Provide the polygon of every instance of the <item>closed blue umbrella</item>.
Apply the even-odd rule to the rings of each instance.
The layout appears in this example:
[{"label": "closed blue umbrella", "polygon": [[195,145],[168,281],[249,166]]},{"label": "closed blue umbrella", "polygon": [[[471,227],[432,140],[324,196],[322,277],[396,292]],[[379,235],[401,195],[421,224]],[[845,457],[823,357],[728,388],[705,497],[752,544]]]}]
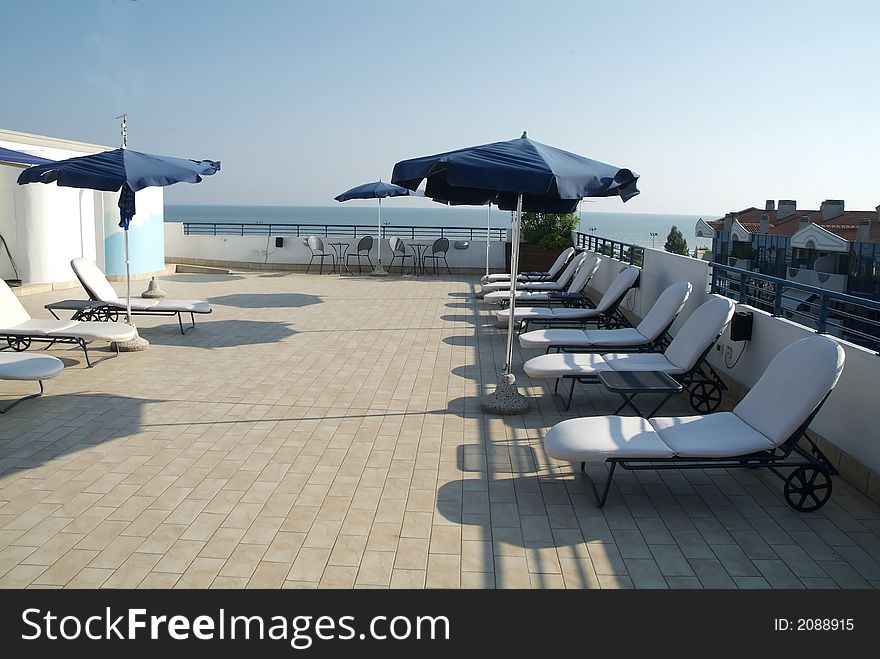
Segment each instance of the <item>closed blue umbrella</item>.
[{"label": "closed blue umbrella", "polygon": [[377,244],[377,267],[371,274],[375,276],[383,276],[387,274],[382,268],[381,259],[381,242],[382,238],[381,225],[381,202],[383,198],[414,195],[413,191],[403,187],[383,182],[381,181],[366,183],[352,188],[335,197],[335,201],[342,202],[354,199],[370,199],[374,198],[378,200],[378,221]]},{"label": "closed blue umbrella", "polygon": [[30,166],[35,165],[45,164],[53,162],[52,160],[13,150],[0,147],[0,162],[5,163],[17,164]]},{"label": "closed blue umbrella", "polygon": [[627,169],[614,166],[530,140],[524,131],[522,138],[471,147],[398,162],[393,169],[392,182],[413,190],[426,180],[425,196],[449,203],[481,205],[491,201],[503,210],[516,210],[512,234],[511,277],[506,358],[495,392],[482,400],[483,409],[501,413],[522,412],[528,408],[528,399],[517,392],[511,369],[516,286],[518,266],[521,216],[523,211],[560,213],[574,212],[583,197],[618,196],[625,202],[639,193],[636,184],[638,175]]},{"label": "closed blue umbrella", "polygon": [[39,183],[55,183],[60,186],[105,191],[120,191],[120,227],[124,228],[127,293],[127,322],[131,323],[131,294],[128,243],[128,227],[135,213],[135,192],[144,188],[154,186],[166,186],[180,182],[199,183],[203,176],[215,174],[220,168],[220,163],[209,160],[199,161],[153,155],[123,148],[77,157],[32,167],[23,171],[18,178],[18,184]]}]

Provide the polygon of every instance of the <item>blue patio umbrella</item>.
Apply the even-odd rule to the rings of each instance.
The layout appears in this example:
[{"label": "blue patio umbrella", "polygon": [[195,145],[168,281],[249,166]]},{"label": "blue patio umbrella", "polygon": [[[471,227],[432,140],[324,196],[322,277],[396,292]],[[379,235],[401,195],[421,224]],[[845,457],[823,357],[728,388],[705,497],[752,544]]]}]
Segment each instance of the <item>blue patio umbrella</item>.
[{"label": "blue patio umbrella", "polygon": [[130,269],[128,243],[128,227],[135,213],[135,192],[144,188],[154,186],[166,186],[180,182],[199,183],[203,176],[215,174],[220,168],[220,163],[209,160],[198,161],[154,155],[123,148],[77,157],[32,167],[23,171],[18,178],[18,184],[38,183],[55,183],[60,186],[105,191],[120,191],[120,227],[124,229],[125,246],[127,322],[131,323],[131,302]]},{"label": "blue patio umbrella", "polygon": [[378,221],[377,244],[377,267],[371,274],[375,276],[383,276],[387,274],[382,268],[381,259],[381,241],[382,237],[381,226],[381,203],[383,198],[402,196],[411,196],[416,193],[406,188],[384,182],[380,181],[367,183],[352,188],[335,197],[336,201],[343,202],[355,199],[370,199],[374,198],[378,200]]},{"label": "blue patio umbrella", "polygon": [[559,213],[575,212],[581,198],[618,196],[625,202],[639,193],[636,184],[638,175],[625,168],[620,168],[531,140],[524,133],[519,139],[476,146],[398,162],[393,169],[391,182],[413,190],[426,180],[425,196],[451,203],[480,205],[493,201],[503,210],[516,210],[512,231],[511,275],[508,330],[505,362],[495,392],[483,399],[483,409],[499,413],[524,412],[528,407],[528,399],[517,393],[511,367],[514,330],[515,295],[518,267],[521,215],[523,211]]}]

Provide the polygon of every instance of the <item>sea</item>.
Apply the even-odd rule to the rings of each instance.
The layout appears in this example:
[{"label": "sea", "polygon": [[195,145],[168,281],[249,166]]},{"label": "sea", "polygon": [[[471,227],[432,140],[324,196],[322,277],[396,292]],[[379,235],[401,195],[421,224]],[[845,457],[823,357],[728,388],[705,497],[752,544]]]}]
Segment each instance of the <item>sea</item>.
[{"label": "sea", "polygon": [[[165,222],[255,223],[276,224],[336,224],[364,226],[376,225],[377,220],[377,206],[356,206],[340,204],[335,206],[269,206],[247,205],[165,205]],[[657,214],[602,212],[584,212],[580,217],[580,230],[614,240],[649,247],[661,248],[672,225],[679,227],[692,251],[696,247],[710,247],[712,241],[694,237],[694,226],[699,218],[714,219],[715,215]],[[393,225],[418,226],[486,227],[486,208],[439,206],[435,208],[406,207],[389,203],[382,206],[382,222]],[[510,212],[491,209],[491,227],[507,228],[512,220]]]}]

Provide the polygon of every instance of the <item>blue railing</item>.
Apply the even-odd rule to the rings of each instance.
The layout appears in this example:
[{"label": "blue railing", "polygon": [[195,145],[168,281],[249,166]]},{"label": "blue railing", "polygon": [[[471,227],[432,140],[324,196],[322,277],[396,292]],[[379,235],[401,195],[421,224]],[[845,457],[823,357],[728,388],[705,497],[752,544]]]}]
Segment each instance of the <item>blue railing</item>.
[{"label": "blue railing", "polygon": [[723,295],[748,305],[812,328],[818,332],[831,334],[880,353],[880,302],[728,266],[711,262],[711,292]]},{"label": "blue railing", "polygon": [[[283,223],[233,223],[183,222],[183,234],[190,236],[288,236],[304,237],[314,235],[325,237],[332,236],[339,236],[356,238],[371,235],[375,236],[377,226],[363,225]],[[486,240],[487,231],[485,227],[461,227],[386,225],[382,228],[382,238],[395,236],[414,240],[440,238],[473,240]],[[506,228],[493,228],[487,230],[491,241],[500,241],[506,238]]]},{"label": "blue railing", "polygon": [[644,254],[645,248],[641,246],[617,241],[589,234],[577,232],[576,237],[576,247],[614,258],[623,262],[641,267],[644,263]]}]

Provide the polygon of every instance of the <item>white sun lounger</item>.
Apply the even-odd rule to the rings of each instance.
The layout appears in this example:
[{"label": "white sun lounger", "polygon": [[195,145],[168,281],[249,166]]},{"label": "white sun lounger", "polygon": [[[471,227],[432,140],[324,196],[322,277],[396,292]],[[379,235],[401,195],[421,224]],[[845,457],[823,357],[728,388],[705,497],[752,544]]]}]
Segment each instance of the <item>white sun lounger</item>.
[{"label": "white sun lounger", "polygon": [[[539,281],[553,279],[564,267],[569,260],[575,253],[575,247],[569,247],[559,254],[556,260],[547,272],[527,272],[519,273],[517,277],[518,281]],[[496,282],[507,281],[508,285],[511,278],[511,273],[495,273],[481,278],[481,283]]]},{"label": "white sun lounger", "polygon": [[[583,252],[574,256],[568,263],[563,271],[555,278],[551,280],[537,281],[517,282],[516,286],[516,290],[542,291],[559,291],[565,289],[574,276],[583,259],[587,256],[587,252]],[[483,295],[496,291],[509,290],[510,284],[510,280],[503,282],[490,282],[482,285],[480,294]]]},{"label": "white sun lounger", "polygon": [[[514,322],[522,322],[522,332],[527,332],[530,324],[553,325],[583,325],[594,323],[605,326],[628,325],[628,321],[618,313],[619,305],[640,276],[640,268],[625,266],[617,275],[594,308],[558,308],[527,306],[515,308]],[[509,309],[503,309],[495,312],[497,319],[503,323],[508,321]]]},{"label": "white sun lounger", "polygon": [[[590,479],[599,507],[605,504],[616,466],[629,470],[662,469],[751,468],[766,467],[785,481],[784,495],[788,504],[797,511],[813,511],[825,504],[832,493],[831,477],[838,472],[805,431],[837,382],[844,365],[845,352],[835,341],[819,335],[800,340],[786,347],[771,360],[762,376],[733,411],[700,416],[643,418],[614,416],[587,417],[563,421],[551,427],[542,442],[549,457],[579,463],[586,477],[586,463],[610,463],[610,472],[601,496]],[[803,436],[807,445],[799,443]]]},{"label": "white sun lounger", "polygon": [[[177,316],[181,333],[184,334],[195,325],[194,314],[212,314],[212,308],[208,302],[200,300],[161,300],[138,298],[132,297],[131,302],[132,315],[144,315]],[[120,298],[101,270],[92,262],[85,259],[78,258],[71,261],[71,266],[84,289],[92,300],[104,302],[111,309],[121,311],[126,309],[126,302],[125,298]],[[184,329],[182,318],[183,313],[189,313],[191,323],[190,327]]]},{"label": "white sun lounger", "polygon": [[590,329],[586,330],[571,328],[542,329],[530,331],[519,335],[519,342],[522,347],[562,351],[579,352],[626,348],[633,351],[648,351],[656,349],[665,337],[670,327],[684,306],[693,288],[689,282],[676,282],[663,291],[638,325],[634,328],[602,329]]},{"label": "white sun lounger", "polygon": [[685,388],[691,390],[691,403],[698,412],[710,412],[717,408],[721,401],[721,392],[725,387],[715,372],[706,363],[708,374],[703,367],[705,357],[732,318],[736,304],[728,298],[712,297],[691,314],[663,353],[556,353],[546,354],[527,360],[524,365],[524,372],[534,379],[556,379],[555,391],[561,379],[571,379],[571,386],[565,408],[569,409],[576,382],[596,382],[598,371],[662,371],[680,381]]},{"label": "white sun lounger", "polygon": [[25,396],[14,401],[0,410],[0,414],[4,414],[23,401],[41,396],[44,391],[43,380],[51,379],[58,375],[63,368],[63,362],[55,357],[47,355],[21,354],[0,352],[0,380],[37,381],[39,384],[39,392]]},{"label": "white sun lounger", "polygon": [[33,319],[4,281],[0,283],[0,337],[6,337],[7,346],[17,351],[25,351],[33,342],[56,343],[73,343],[81,347],[85,355],[87,365],[91,366],[87,344],[91,341],[119,342],[134,339],[137,332],[129,325],[117,322],[104,323],[100,322],[83,322],[71,320],[49,320]]},{"label": "white sun lounger", "polygon": [[[575,257],[581,260],[580,264],[566,291],[570,294],[582,293],[597,270],[600,264],[599,256],[584,254]],[[515,295],[517,303],[523,302],[529,304],[541,304],[551,302],[551,292],[543,291],[516,290]],[[509,287],[508,290],[496,291],[484,294],[483,301],[489,304],[503,304],[509,300]]]}]

